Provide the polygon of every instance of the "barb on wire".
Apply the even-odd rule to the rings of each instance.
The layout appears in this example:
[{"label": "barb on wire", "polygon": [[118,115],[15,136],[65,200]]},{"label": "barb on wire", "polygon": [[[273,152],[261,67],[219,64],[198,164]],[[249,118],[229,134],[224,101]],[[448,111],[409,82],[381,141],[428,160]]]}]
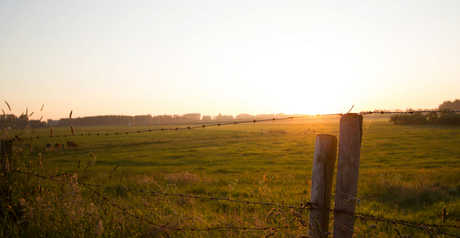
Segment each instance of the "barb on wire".
[{"label": "barb on wire", "polygon": [[347,114],[350,113],[354,106],[354,104],[349,110],[347,113]]}]

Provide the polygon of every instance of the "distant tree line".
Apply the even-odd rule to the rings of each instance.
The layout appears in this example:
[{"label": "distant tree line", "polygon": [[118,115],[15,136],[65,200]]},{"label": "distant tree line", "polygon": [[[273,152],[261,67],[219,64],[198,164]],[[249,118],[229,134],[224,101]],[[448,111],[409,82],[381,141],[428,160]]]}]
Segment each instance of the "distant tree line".
[{"label": "distant tree line", "polygon": [[189,122],[200,121],[201,115],[197,113],[192,113],[190,114],[186,114],[181,116],[177,115],[157,115],[159,116],[143,115],[130,116],[122,115],[112,115],[96,116],[76,118],[63,118],[59,120],[49,120],[49,124],[56,126],[68,126],[72,125],[77,126],[87,126],[110,125],[130,125],[153,124],[182,123]]},{"label": "distant tree line", "polygon": [[110,115],[107,115],[103,116],[97,116],[77,118],[63,118],[58,121],[49,120],[49,123],[54,126],[71,126],[69,125],[78,126],[88,126],[111,125],[127,125],[134,122],[134,118],[131,116]]},{"label": "distant tree line", "polygon": [[444,110],[438,114],[438,112],[420,113],[404,114],[400,115],[398,114],[391,116],[389,121],[397,125],[421,125],[425,124],[440,125],[460,125],[460,114],[456,114],[451,110]]},{"label": "distant tree line", "polygon": [[182,115],[161,115],[153,116],[149,114],[145,115],[128,116],[124,115],[106,115],[85,117],[73,118],[62,118],[58,120],[49,120],[46,122],[39,120],[29,120],[28,115],[22,115],[18,117],[12,114],[8,114],[0,115],[0,125],[6,128],[10,129],[17,126],[20,129],[24,129],[28,126],[30,128],[37,128],[51,126],[55,127],[64,126],[89,126],[112,125],[130,125],[153,124],[170,124],[183,123],[206,122],[220,122],[240,120],[248,120],[285,117],[289,116],[282,113],[276,114],[262,114],[256,115],[244,114],[240,114],[236,116],[228,115],[223,115],[220,113],[216,116],[203,116],[199,113],[190,113]]},{"label": "distant tree line", "polygon": [[32,129],[33,128],[39,128],[46,127],[47,123],[43,121],[39,120],[29,120],[29,116],[24,114],[23,114],[18,117],[12,114],[2,114],[4,115],[0,115],[0,126],[6,129],[11,129],[11,127],[16,127],[19,129],[24,129],[28,127]]},{"label": "distant tree line", "polygon": [[258,115],[240,114],[235,117],[231,115],[223,115],[220,113],[216,116],[203,116],[199,113],[189,113],[182,115],[163,115],[151,116],[150,114],[146,115],[127,116],[119,115],[94,116],[90,117],[74,118],[65,118],[58,120],[49,120],[48,123],[54,126],[68,126],[72,125],[77,126],[109,125],[130,125],[153,124],[167,124],[184,123],[222,121],[247,120],[271,118],[276,117],[284,117],[288,116],[282,113],[276,114],[262,114]]},{"label": "distant tree line", "polygon": [[89,126],[112,125],[130,125],[153,124],[169,124],[182,123],[205,122],[219,122],[239,120],[247,120],[273,118],[285,117],[289,116],[282,113],[276,114],[262,114],[256,115],[244,114],[240,114],[236,116],[228,115],[223,115],[220,113],[216,116],[203,116],[199,113],[190,113],[182,115],[161,115],[153,116],[149,114],[145,115],[128,116],[124,115],[105,115],[74,118],[62,118],[58,120],[49,120],[46,122],[39,120],[29,120],[28,115],[22,115],[18,117],[12,114],[8,114],[0,115],[0,125],[9,129],[13,127],[17,127],[24,130],[28,126],[37,128],[51,126],[57,127],[62,126]]},{"label": "distant tree line", "polygon": [[[455,113],[455,111],[460,111],[460,100],[457,98],[454,102],[448,101],[444,101],[437,109],[427,113],[423,113],[417,112],[406,114],[397,114],[390,117],[390,121],[396,125],[421,125],[425,124],[438,125],[460,125],[460,114]],[[411,109],[406,110],[409,112],[414,111]]]}]

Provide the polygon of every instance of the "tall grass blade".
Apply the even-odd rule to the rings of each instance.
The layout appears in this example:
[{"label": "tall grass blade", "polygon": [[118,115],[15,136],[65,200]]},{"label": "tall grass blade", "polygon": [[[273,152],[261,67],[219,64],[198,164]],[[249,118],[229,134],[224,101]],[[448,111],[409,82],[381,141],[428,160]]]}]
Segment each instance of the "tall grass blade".
[{"label": "tall grass blade", "polygon": [[10,112],[11,110],[11,108],[7,101],[5,99],[4,103],[5,102],[9,109]]}]

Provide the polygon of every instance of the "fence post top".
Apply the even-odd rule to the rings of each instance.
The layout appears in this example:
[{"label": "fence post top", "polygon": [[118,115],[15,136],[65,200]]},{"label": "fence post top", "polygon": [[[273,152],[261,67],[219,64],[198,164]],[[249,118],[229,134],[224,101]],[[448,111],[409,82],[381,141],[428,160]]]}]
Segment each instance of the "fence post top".
[{"label": "fence post top", "polygon": [[361,117],[363,116],[357,113],[347,113],[345,114],[344,114],[340,117],[346,117],[344,116],[349,117]]},{"label": "fence post top", "polygon": [[325,138],[332,139],[336,139],[337,137],[333,135],[327,134],[317,134],[316,138],[320,137]]}]

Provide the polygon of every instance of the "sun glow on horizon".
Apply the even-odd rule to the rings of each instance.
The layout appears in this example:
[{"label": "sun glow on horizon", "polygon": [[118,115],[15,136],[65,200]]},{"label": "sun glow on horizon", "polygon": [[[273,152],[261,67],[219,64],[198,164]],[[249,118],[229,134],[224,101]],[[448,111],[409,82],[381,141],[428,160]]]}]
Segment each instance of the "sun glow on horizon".
[{"label": "sun glow on horizon", "polygon": [[266,101],[270,103],[274,108],[287,114],[302,113],[311,115],[320,114],[337,113],[337,110],[351,107],[350,102],[343,99],[351,95],[347,95],[355,80],[357,75],[356,62],[344,52],[331,46],[318,44],[314,45],[302,44],[271,48],[264,51],[246,55],[239,68],[239,76],[245,79],[247,85],[255,91],[256,97],[264,96]]}]

